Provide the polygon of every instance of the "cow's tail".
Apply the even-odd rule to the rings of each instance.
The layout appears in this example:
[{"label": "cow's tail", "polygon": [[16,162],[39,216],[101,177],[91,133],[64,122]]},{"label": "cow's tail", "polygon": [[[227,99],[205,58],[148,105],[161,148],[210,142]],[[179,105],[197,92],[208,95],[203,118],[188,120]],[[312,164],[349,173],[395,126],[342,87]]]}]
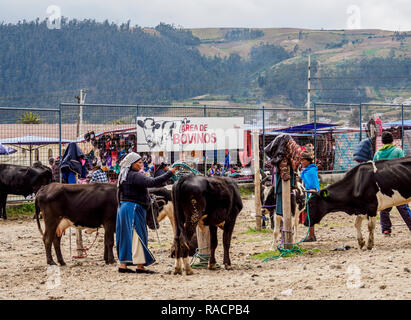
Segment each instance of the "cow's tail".
[{"label": "cow's tail", "polygon": [[40,221],[39,218],[40,220],[39,214],[40,216],[40,207],[38,201],[39,203],[39,199],[37,196],[35,199],[35,215],[37,223],[38,228],[42,236],[44,235],[44,234],[41,227]]}]

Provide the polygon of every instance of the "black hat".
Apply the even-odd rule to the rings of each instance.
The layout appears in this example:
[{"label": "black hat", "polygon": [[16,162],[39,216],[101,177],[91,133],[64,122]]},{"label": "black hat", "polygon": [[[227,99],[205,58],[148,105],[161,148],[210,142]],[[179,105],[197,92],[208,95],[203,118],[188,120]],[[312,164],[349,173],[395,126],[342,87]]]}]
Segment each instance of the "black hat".
[{"label": "black hat", "polygon": [[305,159],[309,161],[312,161],[313,159],[312,155],[311,153],[307,151],[303,151],[301,155],[301,159]]},{"label": "black hat", "polygon": [[384,133],[383,131],[381,138],[382,136],[382,140],[383,144],[389,144],[393,142],[394,138],[393,139],[393,134],[391,132],[387,131],[385,131]]}]

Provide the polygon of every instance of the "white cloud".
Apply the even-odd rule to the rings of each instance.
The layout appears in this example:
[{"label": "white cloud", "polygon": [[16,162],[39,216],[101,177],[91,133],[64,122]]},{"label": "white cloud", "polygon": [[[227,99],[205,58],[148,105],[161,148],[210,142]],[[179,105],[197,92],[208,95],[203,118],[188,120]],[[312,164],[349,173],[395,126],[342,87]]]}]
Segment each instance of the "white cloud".
[{"label": "white cloud", "polygon": [[80,19],[91,18],[100,21],[107,19],[118,23],[130,20],[132,24],[137,24],[141,26],[155,26],[161,22],[172,23],[189,28],[202,27],[286,27],[320,29],[346,29],[348,17],[347,8],[351,5],[359,6],[361,15],[361,27],[370,29],[411,30],[411,11],[410,0],[308,0],[173,0],[81,0],[8,0],[0,2],[0,21],[13,22],[24,19],[33,21],[37,16],[42,20],[47,17],[46,9],[50,5],[57,5],[61,7],[62,14],[67,17]]}]

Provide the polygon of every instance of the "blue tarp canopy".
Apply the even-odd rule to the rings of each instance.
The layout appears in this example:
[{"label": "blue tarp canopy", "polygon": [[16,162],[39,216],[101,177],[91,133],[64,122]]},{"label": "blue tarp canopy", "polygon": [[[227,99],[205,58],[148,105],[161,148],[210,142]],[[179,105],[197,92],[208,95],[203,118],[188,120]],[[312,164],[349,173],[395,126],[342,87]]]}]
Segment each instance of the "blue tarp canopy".
[{"label": "blue tarp canopy", "polygon": [[[389,127],[402,126],[402,121],[400,120],[398,121],[387,123],[383,123],[383,127]],[[403,122],[404,126],[411,126],[411,120],[404,120]]]},{"label": "blue tarp canopy", "polygon": [[[39,145],[58,144],[60,139],[56,138],[47,137],[33,136],[24,136],[22,137],[17,137],[4,139],[0,140],[0,143],[4,144],[17,145]],[[72,142],[70,140],[62,139],[62,143],[68,143]]]},{"label": "blue tarp canopy", "polygon": [[18,151],[10,147],[6,146],[3,146],[0,142],[0,155],[8,155],[16,152]]},{"label": "blue tarp canopy", "polygon": [[[290,127],[282,129],[276,130],[274,131],[279,132],[283,132],[290,133],[301,132],[314,131],[314,122],[312,123],[306,124],[298,126]],[[329,124],[316,122],[316,128],[317,130],[326,128],[335,127],[339,125],[337,124]]]},{"label": "blue tarp canopy", "polygon": [[[0,140],[0,144],[6,144],[13,145],[23,150],[29,151],[30,155],[30,167],[32,164],[32,151],[43,147],[47,145],[54,144],[59,144],[59,138],[48,137],[34,136],[25,136],[21,137],[17,137],[4,139]],[[71,142],[71,140],[62,139],[62,144],[66,144]]]}]

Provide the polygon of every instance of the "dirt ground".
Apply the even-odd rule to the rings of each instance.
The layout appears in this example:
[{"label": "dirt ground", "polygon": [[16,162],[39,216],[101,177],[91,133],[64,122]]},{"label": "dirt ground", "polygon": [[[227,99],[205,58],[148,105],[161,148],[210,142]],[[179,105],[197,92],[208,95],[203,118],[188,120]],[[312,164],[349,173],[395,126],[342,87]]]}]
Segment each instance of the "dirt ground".
[{"label": "dirt ground", "polygon": [[[397,212],[392,212],[393,234],[389,239],[380,234],[379,219],[376,230],[375,247],[372,251],[358,249],[354,224],[354,218],[342,213],[329,214],[316,229],[317,242],[301,244],[307,251],[301,256],[264,262],[251,256],[270,250],[272,234],[247,232],[255,226],[255,219],[251,215],[254,205],[252,200],[245,200],[243,209],[238,218],[233,235],[231,255],[234,270],[228,272],[222,268],[216,271],[197,268],[191,276],[172,274],[174,262],[168,255],[172,239],[171,225],[168,220],[163,221],[159,230],[160,245],[155,231],[149,230],[149,245],[157,259],[156,263],[148,268],[159,272],[155,275],[129,274],[118,274],[118,264],[106,266],[103,259],[103,230],[99,235],[87,258],[79,260],[70,260],[68,232],[62,238],[62,252],[68,266],[47,269],[44,246],[35,222],[30,218],[18,218],[0,222],[0,299],[140,299],[168,300],[179,299],[214,300],[218,299],[249,300],[259,300],[352,299],[411,299],[411,235]],[[217,262],[222,263],[222,231],[218,230]],[[89,246],[96,236],[83,233],[84,246]],[[297,238],[302,240],[307,229],[300,224]],[[344,251],[332,251],[347,245],[352,248]],[[74,255],[75,236],[72,228],[72,246]],[[365,222],[363,228],[364,237],[369,236]]]}]

